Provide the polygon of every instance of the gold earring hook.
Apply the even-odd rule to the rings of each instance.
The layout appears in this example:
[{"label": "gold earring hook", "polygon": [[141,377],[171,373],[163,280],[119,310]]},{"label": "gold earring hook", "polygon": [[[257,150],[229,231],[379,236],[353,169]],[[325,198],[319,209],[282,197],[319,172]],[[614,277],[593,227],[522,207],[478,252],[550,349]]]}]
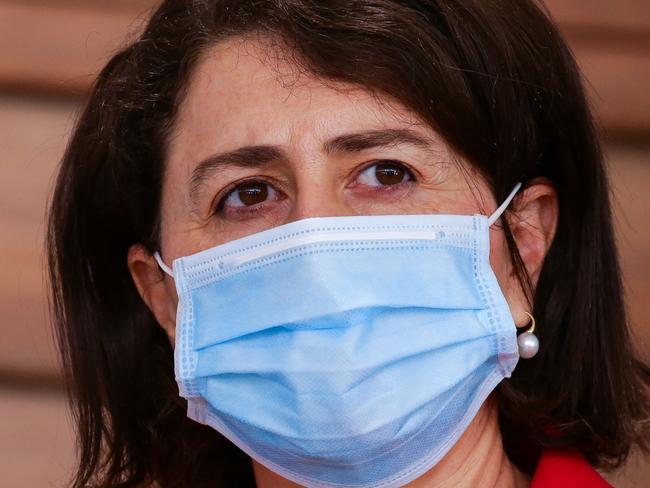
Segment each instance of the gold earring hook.
[{"label": "gold earring hook", "polygon": [[532,324],[528,330],[525,332],[532,333],[533,333],[535,329],[536,323],[534,318],[533,315],[528,312],[524,312],[530,319],[532,323]]}]

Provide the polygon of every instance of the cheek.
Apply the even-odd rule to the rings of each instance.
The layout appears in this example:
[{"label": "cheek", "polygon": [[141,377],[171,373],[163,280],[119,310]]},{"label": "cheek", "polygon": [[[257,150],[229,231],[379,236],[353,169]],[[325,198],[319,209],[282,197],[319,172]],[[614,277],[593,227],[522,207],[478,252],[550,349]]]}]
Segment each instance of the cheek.
[{"label": "cheek", "polygon": [[491,246],[490,244],[490,263],[501,289],[510,309],[511,314],[518,328],[526,324],[525,316],[521,313],[531,307],[517,277],[510,255],[504,234],[501,230],[490,231]]},{"label": "cheek", "polygon": [[513,276],[510,255],[503,231],[497,230],[490,230],[490,264],[499,283],[500,287],[509,303],[512,297],[510,295],[513,288]]}]

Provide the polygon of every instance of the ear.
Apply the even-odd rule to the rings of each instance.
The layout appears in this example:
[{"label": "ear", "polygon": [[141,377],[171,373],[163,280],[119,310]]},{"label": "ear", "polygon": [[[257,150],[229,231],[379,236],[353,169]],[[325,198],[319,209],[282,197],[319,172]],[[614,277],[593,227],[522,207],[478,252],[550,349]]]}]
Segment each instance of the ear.
[{"label": "ear", "polygon": [[[543,178],[536,178],[514,199],[511,210],[506,215],[510,229],[533,289],[536,287],[544,260],[554,238],[557,225],[558,213],[557,194],[550,180]],[[517,327],[524,327],[528,325],[529,319],[525,312],[530,312],[530,304],[519,280],[514,266],[508,266],[508,283],[506,291],[511,312]]]},{"label": "ear", "polygon": [[175,319],[178,300],[175,288],[172,279],[163,273],[155,259],[141,244],[134,244],[129,249],[127,257],[128,266],[133,280],[141,297],[153,314],[159,324],[166,332],[173,347],[175,341]]},{"label": "ear", "polygon": [[[537,285],[544,260],[555,235],[558,219],[558,203],[556,190],[548,178],[536,178],[514,199],[512,211],[508,212],[507,219],[521,258],[534,290]],[[518,297],[513,316],[520,318],[517,322],[517,326],[524,326],[529,321],[523,311],[530,311],[522,290],[518,289],[515,293]],[[513,275],[511,282],[517,282],[514,266],[510,270]]]}]

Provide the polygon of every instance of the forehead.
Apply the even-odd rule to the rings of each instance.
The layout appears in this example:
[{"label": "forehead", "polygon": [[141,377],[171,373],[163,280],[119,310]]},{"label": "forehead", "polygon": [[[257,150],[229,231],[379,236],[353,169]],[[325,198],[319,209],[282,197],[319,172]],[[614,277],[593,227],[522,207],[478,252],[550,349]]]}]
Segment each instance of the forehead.
[{"label": "forehead", "polygon": [[262,38],[232,38],[218,43],[206,51],[194,70],[179,110],[170,141],[170,155],[190,151],[197,157],[206,156],[210,151],[230,149],[249,144],[300,144],[303,138],[314,136],[323,138],[352,130],[407,126],[431,137],[435,136],[434,132],[413,113],[395,100],[352,84],[319,79],[291,60],[292,53],[271,40]]}]

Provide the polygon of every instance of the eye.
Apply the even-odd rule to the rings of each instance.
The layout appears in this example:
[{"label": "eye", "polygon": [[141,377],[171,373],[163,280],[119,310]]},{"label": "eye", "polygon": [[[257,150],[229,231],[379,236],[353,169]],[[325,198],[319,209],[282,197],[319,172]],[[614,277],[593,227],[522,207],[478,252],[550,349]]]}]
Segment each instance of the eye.
[{"label": "eye", "polygon": [[217,205],[216,211],[220,211],[225,208],[243,209],[260,205],[266,202],[269,198],[273,199],[278,199],[278,192],[270,185],[263,181],[249,181],[240,184],[227,194]]},{"label": "eye", "polygon": [[404,166],[397,162],[387,161],[373,164],[362,171],[359,175],[359,182],[367,186],[373,187],[394,186],[404,182],[414,180],[413,174]]}]

